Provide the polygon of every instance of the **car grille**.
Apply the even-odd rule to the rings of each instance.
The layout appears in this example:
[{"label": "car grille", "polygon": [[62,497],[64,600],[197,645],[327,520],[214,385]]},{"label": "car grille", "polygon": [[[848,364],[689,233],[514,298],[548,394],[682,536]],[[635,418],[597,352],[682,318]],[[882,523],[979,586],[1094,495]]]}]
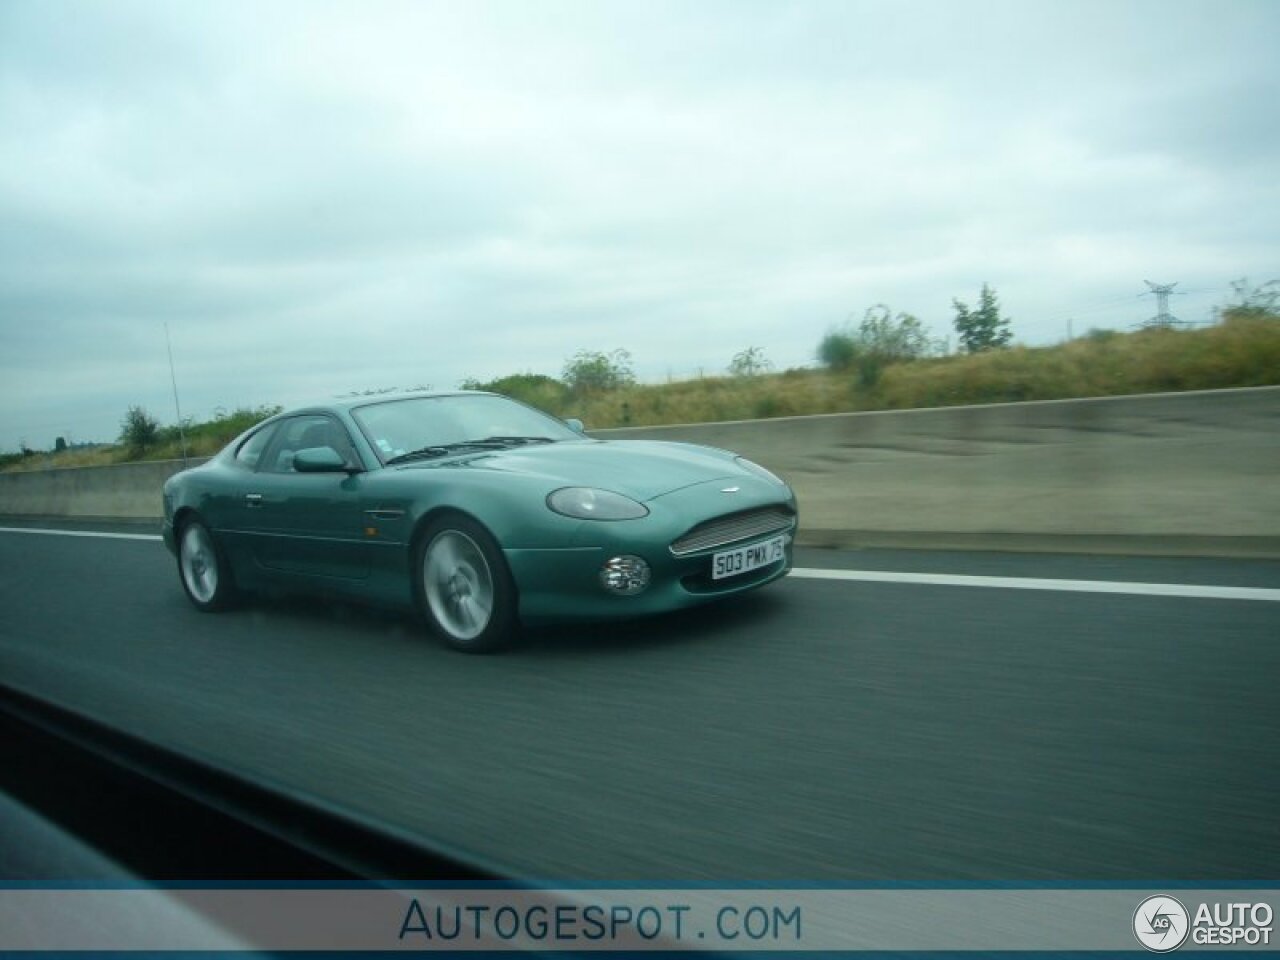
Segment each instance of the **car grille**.
[{"label": "car grille", "polygon": [[671,543],[670,550],[673,555],[680,557],[706,550],[770,534],[791,530],[795,524],[795,513],[791,510],[778,505],[724,516],[699,524]]}]

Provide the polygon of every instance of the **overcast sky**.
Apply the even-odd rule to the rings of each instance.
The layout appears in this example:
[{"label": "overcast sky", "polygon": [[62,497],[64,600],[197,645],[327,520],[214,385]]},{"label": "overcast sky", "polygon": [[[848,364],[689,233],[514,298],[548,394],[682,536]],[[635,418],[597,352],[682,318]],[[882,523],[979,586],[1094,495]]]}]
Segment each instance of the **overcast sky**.
[{"label": "overcast sky", "polygon": [[55,435],[113,440],[127,406],[141,403],[165,423],[175,420],[163,324],[169,328],[184,414],[207,418],[219,407],[299,402],[364,388],[436,386],[524,371],[557,375],[575,350],[627,348],[643,381],[721,372],[740,348],[760,346],[778,368],[811,364],[822,334],[879,301],[919,316],[938,335],[952,334],[952,297],[973,302],[984,280],[995,286],[1019,342],[1040,346],[1093,327],[1124,329],[1156,312],[1142,281],[1180,282],[1172,310],[1184,320],[1206,321],[1242,275],[1259,282],[1280,276],[1280,2],[746,2],[248,2],[2,2],[0,20],[0,449],[52,446]]}]

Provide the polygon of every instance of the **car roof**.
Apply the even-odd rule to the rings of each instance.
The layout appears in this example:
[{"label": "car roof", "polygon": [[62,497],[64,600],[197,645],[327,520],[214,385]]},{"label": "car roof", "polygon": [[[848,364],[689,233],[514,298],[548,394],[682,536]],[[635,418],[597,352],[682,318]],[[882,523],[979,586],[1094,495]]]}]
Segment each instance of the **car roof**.
[{"label": "car roof", "polygon": [[436,398],[453,396],[496,395],[484,391],[451,390],[447,391],[411,391],[364,394],[356,396],[346,396],[317,403],[299,405],[295,407],[282,411],[282,415],[324,410],[341,410],[348,411],[366,405],[384,402],[424,398]]}]

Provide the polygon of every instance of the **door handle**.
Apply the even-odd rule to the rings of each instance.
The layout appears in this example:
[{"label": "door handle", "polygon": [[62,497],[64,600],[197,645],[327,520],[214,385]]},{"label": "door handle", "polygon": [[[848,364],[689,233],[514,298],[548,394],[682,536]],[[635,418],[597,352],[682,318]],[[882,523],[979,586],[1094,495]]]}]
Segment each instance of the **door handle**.
[{"label": "door handle", "polygon": [[262,506],[263,498],[262,494],[256,493],[250,493],[245,495],[245,500],[246,506],[252,508]]}]

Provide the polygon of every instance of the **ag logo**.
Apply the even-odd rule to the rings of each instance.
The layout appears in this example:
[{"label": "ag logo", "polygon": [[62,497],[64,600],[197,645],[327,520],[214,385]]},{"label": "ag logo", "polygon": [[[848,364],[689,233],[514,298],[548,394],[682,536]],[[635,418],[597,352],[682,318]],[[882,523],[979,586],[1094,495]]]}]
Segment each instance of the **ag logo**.
[{"label": "ag logo", "polygon": [[1133,932],[1140,943],[1149,950],[1162,953],[1172,951],[1183,944],[1189,933],[1189,914],[1180,901],[1167,895],[1150,896],[1140,903],[1133,917]]}]

